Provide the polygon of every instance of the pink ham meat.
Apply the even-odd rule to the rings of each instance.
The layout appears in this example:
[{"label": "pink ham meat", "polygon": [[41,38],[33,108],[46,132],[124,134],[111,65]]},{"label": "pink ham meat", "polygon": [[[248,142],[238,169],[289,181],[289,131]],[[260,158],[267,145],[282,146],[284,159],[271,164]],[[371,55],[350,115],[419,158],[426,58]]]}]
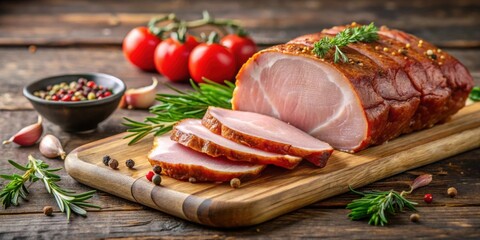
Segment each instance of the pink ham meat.
[{"label": "pink ham meat", "polygon": [[203,126],[200,119],[185,119],[174,126],[173,131],[171,135],[171,139],[198,152],[202,152],[210,156],[215,157],[223,156],[234,161],[244,161],[259,164],[270,164],[290,169],[292,169],[298,165],[303,158],[292,156],[273,153],[260,150],[237,143],[212,132]]},{"label": "pink ham meat", "polygon": [[[348,63],[338,62],[333,64],[331,52],[323,60],[312,52],[314,42],[325,36],[332,36],[346,27],[335,27],[322,32],[299,37],[286,44],[275,46],[261,51],[253,56],[239,71],[232,101],[233,109],[254,112],[269,115],[291,124],[340,150],[354,152],[361,150],[371,145],[381,144],[401,134],[426,128],[446,120],[464,106],[465,100],[473,85],[473,80],[467,69],[453,57],[423,40],[422,45],[418,38],[399,31],[383,28],[379,32],[380,38],[377,42],[351,44],[341,50],[350,58]],[[427,55],[428,50],[434,51],[435,57]]]},{"label": "pink ham meat", "polygon": [[235,141],[254,148],[265,150],[265,151],[302,157],[317,166],[324,167],[333,150],[330,145],[311,136],[293,126],[272,117],[251,112],[235,111],[213,107],[209,107],[201,123],[213,132],[221,135],[225,138]]},{"label": "pink ham meat", "polygon": [[251,178],[258,175],[265,167],[265,165],[254,164],[245,162],[236,162],[223,158],[214,158],[202,153],[197,152],[176,142],[171,140],[169,136],[166,135],[155,138],[153,148],[148,155],[148,159],[152,166],[157,165],[162,167],[162,173],[173,178],[181,180],[188,180],[191,176],[200,182],[222,182],[229,181],[233,178],[238,178],[242,179]]}]

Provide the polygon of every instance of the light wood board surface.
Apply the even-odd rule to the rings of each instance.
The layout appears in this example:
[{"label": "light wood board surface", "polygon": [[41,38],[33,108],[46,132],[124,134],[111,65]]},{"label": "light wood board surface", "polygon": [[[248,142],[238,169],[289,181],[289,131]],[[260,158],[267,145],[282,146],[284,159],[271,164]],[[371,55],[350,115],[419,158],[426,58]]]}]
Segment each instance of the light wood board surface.
[{"label": "light wood board surface", "polygon": [[[87,185],[132,201],[137,202],[184,219],[206,225],[220,227],[233,227],[257,224],[323,199],[348,191],[348,185],[356,188],[413,168],[419,167],[468,150],[480,147],[480,102],[464,108],[448,122],[426,130],[406,135],[379,146],[372,147],[359,153],[351,154],[335,151],[325,168],[319,169],[305,161],[294,170],[286,170],[273,167],[268,167],[259,178],[243,183],[239,189],[232,189],[228,183],[194,183],[184,182],[163,176],[161,186],[156,186],[146,180],[145,175],[152,168],[145,157],[152,146],[152,137],[146,138],[134,145],[128,146],[128,140],[124,139],[125,134],[120,134],[84,145],[71,152],[67,157],[65,164],[67,172],[75,179]],[[102,158],[106,154],[118,160],[121,165],[117,171],[102,164]],[[136,162],[135,170],[127,169],[124,161],[131,158]]]}]

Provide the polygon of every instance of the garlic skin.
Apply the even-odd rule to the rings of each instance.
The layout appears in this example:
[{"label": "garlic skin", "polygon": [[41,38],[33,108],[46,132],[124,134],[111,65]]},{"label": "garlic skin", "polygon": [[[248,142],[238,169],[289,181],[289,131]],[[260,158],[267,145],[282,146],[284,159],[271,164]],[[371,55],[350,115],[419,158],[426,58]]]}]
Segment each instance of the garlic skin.
[{"label": "garlic skin", "polygon": [[40,142],[39,150],[44,157],[51,158],[61,157],[62,161],[64,158],[65,160],[66,154],[58,138],[50,134],[48,134],[44,136]]},{"label": "garlic skin", "polygon": [[150,107],[155,103],[156,93],[156,88],[158,84],[158,82],[156,78],[152,78],[153,82],[151,85],[143,87],[136,89],[130,89],[125,92],[125,103],[127,104],[122,104],[120,105],[127,105],[130,110],[130,108],[139,109],[146,109]]},{"label": "garlic skin", "polygon": [[8,144],[12,142],[13,142],[21,146],[30,146],[35,144],[41,136],[43,132],[43,128],[42,124],[43,120],[41,116],[39,114],[37,123],[27,126],[23,128],[10,138],[10,139],[3,141],[3,144]]}]

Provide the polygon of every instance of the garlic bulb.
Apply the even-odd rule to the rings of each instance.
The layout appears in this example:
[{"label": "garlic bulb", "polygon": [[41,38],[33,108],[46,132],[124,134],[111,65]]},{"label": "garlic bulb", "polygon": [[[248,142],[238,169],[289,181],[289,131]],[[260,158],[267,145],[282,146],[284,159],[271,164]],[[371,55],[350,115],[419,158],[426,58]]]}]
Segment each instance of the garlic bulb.
[{"label": "garlic bulb", "polygon": [[65,159],[66,155],[66,154],[59,140],[55,136],[48,134],[42,138],[42,139],[40,143],[39,149],[41,153],[44,157],[51,158],[61,157],[61,159]]},{"label": "garlic bulb", "polygon": [[153,78],[153,81],[151,85],[143,87],[136,89],[130,89],[125,92],[125,101],[124,103],[120,103],[120,106],[128,106],[128,108],[143,109],[149,108],[151,106],[155,103],[156,92],[156,88],[158,84],[158,83],[157,79]]},{"label": "garlic bulb", "polygon": [[27,126],[23,128],[8,140],[3,141],[3,144],[8,144],[12,142],[22,146],[30,146],[35,144],[41,136],[43,132],[42,120],[43,120],[41,116],[39,114],[37,123]]}]

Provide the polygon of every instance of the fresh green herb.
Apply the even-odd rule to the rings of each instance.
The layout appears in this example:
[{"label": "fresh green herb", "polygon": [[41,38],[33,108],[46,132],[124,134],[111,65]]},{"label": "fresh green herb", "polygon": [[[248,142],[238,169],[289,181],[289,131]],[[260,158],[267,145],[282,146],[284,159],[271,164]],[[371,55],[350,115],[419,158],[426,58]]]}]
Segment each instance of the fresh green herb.
[{"label": "fresh green herb", "polygon": [[474,101],[480,101],[480,86],[475,86],[472,90],[469,95],[469,98]]},{"label": "fresh green herb", "polygon": [[351,191],[363,196],[362,198],[354,200],[346,206],[351,210],[348,216],[351,220],[358,220],[366,218],[369,218],[369,224],[374,225],[379,225],[383,226],[388,222],[386,214],[390,214],[393,215],[398,212],[402,212],[404,207],[415,211],[415,206],[417,203],[409,201],[403,196],[406,192],[399,193],[393,190],[387,191],[377,191],[359,192],[351,189]]},{"label": "fresh green herb", "polygon": [[350,28],[346,28],[346,29],[340,32],[334,37],[325,37],[320,40],[314,44],[313,52],[317,55],[323,58],[329,51],[329,50],[333,48],[335,49],[334,56],[334,62],[337,63],[340,59],[344,62],[348,62],[348,57],[341,51],[341,47],[347,46],[348,44],[358,42],[370,42],[374,41],[378,39],[377,28],[373,22],[368,25]]},{"label": "fresh green herb", "polygon": [[10,175],[0,175],[0,177],[10,181],[0,192],[0,198],[4,207],[6,208],[12,205],[19,206],[19,198],[26,200],[29,193],[25,184],[28,182],[34,182],[41,180],[45,185],[48,192],[53,195],[61,212],[65,212],[69,221],[72,211],[77,214],[85,217],[87,213],[84,207],[101,208],[85,201],[91,198],[96,191],[94,190],[78,194],[71,190],[63,189],[59,186],[57,184],[61,179],[59,175],[53,173],[61,169],[62,168],[50,169],[49,165],[38,159],[35,159],[31,154],[28,158],[28,163],[24,166],[21,165],[9,159],[9,163],[19,170],[24,171],[23,175],[14,174]]},{"label": "fresh green herb", "polygon": [[359,192],[354,190],[349,186],[351,191],[362,196],[362,198],[354,200],[345,207],[352,211],[347,216],[352,220],[359,220],[367,218],[369,219],[369,224],[378,226],[379,225],[383,226],[388,223],[387,219],[388,215],[394,215],[399,212],[403,212],[404,208],[416,211],[415,207],[416,203],[408,200],[404,197],[416,189],[428,185],[432,180],[432,175],[428,174],[424,174],[415,179],[410,186],[410,190],[399,193],[393,190],[387,191],[373,191]]},{"label": "fresh green herb", "polygon": [[201,83],[197,86],[192,80],[190,82],[194,91],[185,92],[168,85],[166,85],[178,94],[157,94],[157,100],[161,103],[150,108],[150,112],[156,116],[147,117],[144,122],[140,122],[127,118],[123,118],[127,121],[122,124],[130,128],[126,131],[131,133],[124,138],[133,138],[129,144],[134,144],[146,136],[152,133],[156,136],[164,134],[170,131],[175,124],[182,119],[191,118],[202,118],[209,106],[221,107],[231,109],[231,100],[235,86],[232,82],[225,81],[225,85],[214,82],[204,78],[205,83]]}]

